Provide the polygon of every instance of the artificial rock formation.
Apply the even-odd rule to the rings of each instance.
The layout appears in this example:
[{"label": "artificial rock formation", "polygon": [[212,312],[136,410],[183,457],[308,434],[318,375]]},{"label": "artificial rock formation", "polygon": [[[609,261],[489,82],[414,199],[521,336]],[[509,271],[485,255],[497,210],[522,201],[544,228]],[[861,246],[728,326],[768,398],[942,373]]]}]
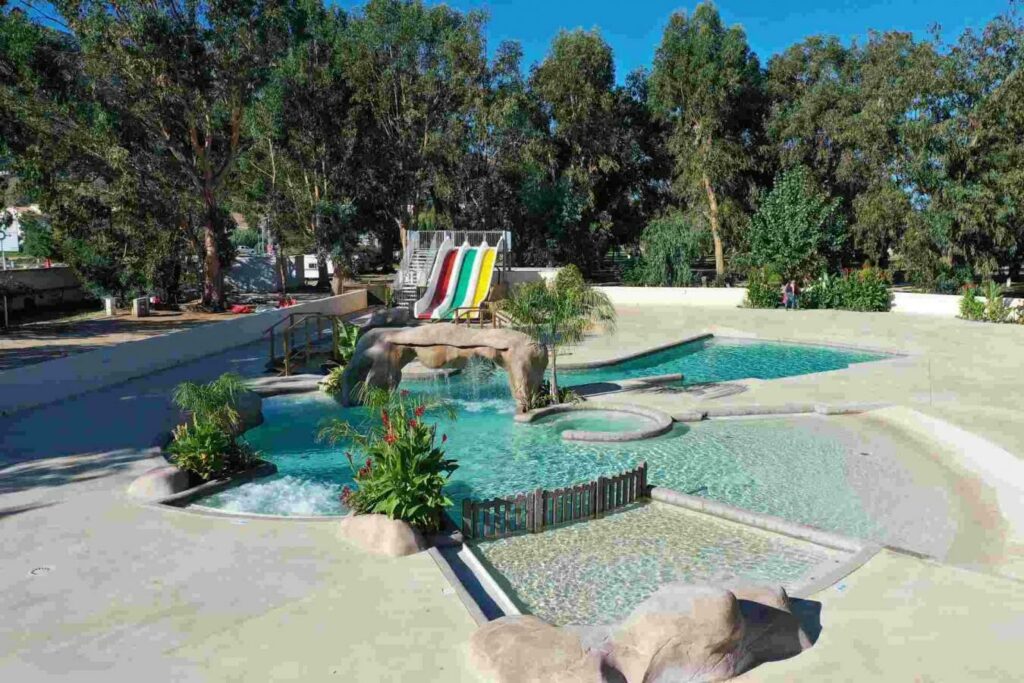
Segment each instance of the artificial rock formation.
[{"label": "artificial rock formation", "polygon": [[154,500],[164,498],[188,489],[191,485],[190,475],[173,465],[164,465],[153,468],[142,474],[131,483],[128,490],[129,495],[144,500]]},{"label": "artificial rock formation", "polygon": [[518,683],[530,681],[549,683],[591,683],[602,680],[601,669],[602,659],[600,654],[587,652],[579,638],[568,630],[553,626],[536,617],[518,615],[505,617],[488,623],[479,628],[471,638],[470,655],[472,662],[487,680],[497,683]]},{"label": "artificial rock formation", "polygon": [[522,332],[505,329],[483,329],[449,323],[438,323],[412,327],[370,329],[360,337],[352,359],[343,374],[341,399],[344,406],[357,402],[357,387],[361,384],[371,387],[394,388],[400,383],[402,367],[415,359],[428,368],[461,368],[474,356],[490,359],[507,371],[511,390],[520,412],[528,410],[528,396],[537,391],[543,379],[547,364],[547,351]]},{"label": "artificial rock formation", "polygon": [[496,681],[561,681],[605,683],[620,681],[627,683],[696,683],[728,680],[764,662],[790,658],[812,645],[792,611],[784,589],[740,584],[727,588],[676,583],[664,586],[641,604],[622,622],[612,626],[590,627],[554,627],[534,617],[504,617],[481,627],[471,639],[472,660],[480,671]]},{"label": "artificial rock formation", "polygon": [[393,520],[382,514],[349,514],[342,519],[339,526],[339,536],[353,542],[363,550],[373,554],[394,557],[409,555],[425,550],[427,545],[422,535],[405,521]]}]

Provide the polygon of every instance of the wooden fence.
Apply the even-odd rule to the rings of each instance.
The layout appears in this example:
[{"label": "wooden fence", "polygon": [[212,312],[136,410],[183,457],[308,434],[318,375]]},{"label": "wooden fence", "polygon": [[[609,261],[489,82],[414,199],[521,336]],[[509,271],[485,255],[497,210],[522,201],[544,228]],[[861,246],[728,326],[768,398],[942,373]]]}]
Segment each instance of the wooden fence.
[{"label": "wooden fence", "polygon": [[481,501],[467,499],[462,502],[462,533],[466,539],[479,538],[488,539],[505,537],[524,532],[536,533],[548,528],[579,520],[598,517],[604,513],[630,504],[648,495],[647,480],[647,465],[645,461],[636,468],[610,477],[602,477],[590,482],[553,490],[540,489],[510,497]]}]

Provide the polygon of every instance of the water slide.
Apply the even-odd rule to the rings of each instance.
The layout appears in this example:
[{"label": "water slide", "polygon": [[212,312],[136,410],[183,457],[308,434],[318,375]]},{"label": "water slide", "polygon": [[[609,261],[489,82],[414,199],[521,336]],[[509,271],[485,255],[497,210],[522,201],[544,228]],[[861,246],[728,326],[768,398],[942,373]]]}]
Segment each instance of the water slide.
[{"label": "water slide", "polygon": [[470,247],[468,243],[463,245],[464,254],[458,267],[454,287],[450,294],[441,305],[436,308],[432,316],[435,319],[452,319],[455,309],[462,305],[467,298],[467,295],[475,285],[476,276],[478,272],[481,259],[478,258],[481,249],[476,247]]},{"label": "water slide", "polygon": [[[498,252],[501,247],[502,241],[500,239],[497,247],[490,247],[485,241],[479,249],[480,253],[476,259],[477,265],[465,296],[458,305],[459,308],[478,308],[490,293]],[[460,313],[460,318],[477,318],[480,314],[476,311]]]},{"label": "water slide", "polygon": [[455,267],[455,262],[459,254],[459,249],[455,249],[451,239],[445,239],[439,247],[425,293],[414,305],[414,315],[420,319],[429,319],[436,308],[442,303],[449,292],[450,284]]}]

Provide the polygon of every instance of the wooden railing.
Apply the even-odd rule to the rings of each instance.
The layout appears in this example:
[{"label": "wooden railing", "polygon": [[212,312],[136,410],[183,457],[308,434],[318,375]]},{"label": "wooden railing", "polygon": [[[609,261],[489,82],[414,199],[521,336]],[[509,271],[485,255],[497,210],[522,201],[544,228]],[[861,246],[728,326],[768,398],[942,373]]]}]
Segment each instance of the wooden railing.
[{"label": "wooden railing", "polygon": [[500,328],[509,325],[510,319],[491,303],[483,302],[479,307],[461,307],[454,309],[452,321],[457,324],[464,323],[471,327],[475,323],[482,328],[489,324],[493,328]]},{"label": "wooden railing", "polygon": [[[269,340],[269,357],[271,366],[276,366],[278,359],[275,342],[276,328],[284,323],[288,324],[280,331],[283,353],[281,357],[283,374],[289,376],[296,363],[303,359],[307,361],[313,354],[313,350],[323,341],[324,321],[328,321],[335,335],[332,339],[337,339],[338,326],[344,316],[314,312],[308,313],[292,313],[276,322],[264,331]],[[298,338],[301,332],[302,338]]]},{"label": "wooden railing", "polygon": [[467,539],[494,539],[525,532],[533,533],[574,521],[596,518],[609,511],[623,507],[649,495],[647,480],[647,465],[646,461],[636,468],[610,477],[601,477],[590,482],[553,490],[540,489],[510,497],[481,501],[467,499],[462,502],[462,534]]}]

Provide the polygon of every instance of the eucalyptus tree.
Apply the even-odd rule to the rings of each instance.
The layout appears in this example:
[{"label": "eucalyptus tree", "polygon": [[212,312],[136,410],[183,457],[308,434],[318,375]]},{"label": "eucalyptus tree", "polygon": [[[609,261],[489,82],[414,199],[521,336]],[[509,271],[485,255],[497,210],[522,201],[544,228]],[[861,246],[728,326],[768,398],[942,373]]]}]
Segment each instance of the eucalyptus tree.
[{"label": "eucalyptus tree", "polygon": [[217,311],[225,306],[223,269],[231,255],[227,240],[229,218],[224,205],[226,186],[237,165],[237,159],[249,142],[243,135],[243,117],[279,54],[285,35],[286,3],[276,0],[246,0],[242,2],[223,0],[57,0],[56,5],[80,43],[85,70],[95,96],[106,103],[117,126],[130,126],[140,131],[139,144],[167,159],[176,184],[187,185],[201,209],[203,264],[202,303]]},{"label": "eucalyptus tree", "polygon": [[712,234],[716,272],[720,276],[725,273],[725,251],[723,241],[724,218],[741,213],[737,208],[743,197],[744,177],[755,165],[753,145],[759,120],[761,74],[757,57],[750,50],[743,30],[740,26],[726,27],[712,3],[701,3],[691,15],[679,11],[671,16],[656,54],[650,82],[652,104],[656,113],[669,125],[669,146],[675,161],[673,188],[676,197],[705,221]]},{"label": "eucalyptus tree", "polygon": [[374,197],[381,215],[395,225],[404,246],[406,229],[415,224],[420,212],[439,207],[450,211],[456,192],[453,180],[465,154],[475,107],[488,75],[483,31],[484,14],[477,12],[461,13],[444,5],[427,6],[420,0],[371,0],[359,11],[351,16],[342,42],[340,63],[351,88],[351,96],[360,125],[359,132],[360,154],[369,167],[363,177],[360,195]]}]

